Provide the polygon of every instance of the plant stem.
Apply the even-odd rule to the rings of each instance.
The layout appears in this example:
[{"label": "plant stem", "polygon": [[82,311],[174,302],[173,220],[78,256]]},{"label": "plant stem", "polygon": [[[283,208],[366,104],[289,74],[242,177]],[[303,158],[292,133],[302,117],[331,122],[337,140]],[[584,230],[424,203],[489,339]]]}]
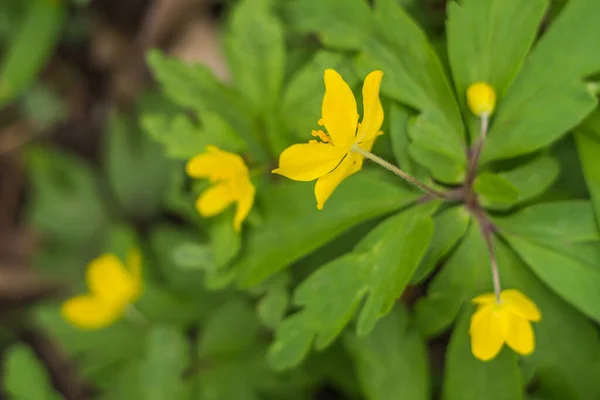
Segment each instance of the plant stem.
[{"label": "plant stem", "polygon": [[501,285],[498,265],[497,262],[493,245],[493,234],[494,228],[485,215],[482,209],[476,210],[476,216],[479,222],[481,232],[487,247],[490,259],[490,265],[496,301],[499,305],[501,303],[501,299],[500,295],[501,291]]},{"label": "plant stem", "polygon": [[352,147],[352,151],[361,155],[367,158],[385,168],[423,191],[436,197],[442,199],[446,199],[447,197],[445,193],[436,190],[432,188],[421,182],[417,179],[411,175],[401,170],[392,164],[370,152],[366,151],[355,144]]},{"label": "plant stem", "polygon": [[150,326],[150,322],[149,321],[142,312],[139,311],[134,305],[130,304],[128,304],[125,309],[125,314],[128,319],[133,322],[141,326],[146,327]]},{"label": "plant stem", "polygon": [[481,117],[481,126],[480,137],[477,142],[473,147],[471,153],[468,169],[466,181],[467,185],[472,185],[474,180],[476,176],[477,168],[479,161],[487,135],[489,127],[489,115],[484,113]]}]

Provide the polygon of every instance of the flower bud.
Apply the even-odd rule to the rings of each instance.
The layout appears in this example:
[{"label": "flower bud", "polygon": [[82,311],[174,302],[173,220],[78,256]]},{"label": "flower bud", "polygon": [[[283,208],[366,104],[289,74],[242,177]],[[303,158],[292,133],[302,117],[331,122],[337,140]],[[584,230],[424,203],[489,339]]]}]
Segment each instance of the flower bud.
[{"label": "flower bud", "polygon": [[467,90],[467,101],[469,109],[476,115],[480,117],[484,115],[491,115],[494,111],[496,100],[496,93],[493,87],[486,83],[482,82],[478,82],[469,86]]}]

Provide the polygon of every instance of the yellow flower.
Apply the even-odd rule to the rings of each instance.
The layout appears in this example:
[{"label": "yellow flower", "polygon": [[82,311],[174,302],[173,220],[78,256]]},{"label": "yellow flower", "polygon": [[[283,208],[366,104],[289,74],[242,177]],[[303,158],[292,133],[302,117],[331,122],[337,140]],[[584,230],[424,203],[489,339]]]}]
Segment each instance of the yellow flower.
[{"label": "yellow flower", "polygon": [[248,215],[253,205],[255,193],[255,188],[250,179],[248,169],[240,155],[223,151],[214,146],[207,146],[207,152],[198,155],[189,161],[186,168],[188,175],[193,178],[208,178],[213,185],[203,192],[196,202],[196,209],[203,217],[210,217],[221,213],[233,203],[237,203],[233,224],[236,231],[240,231],[242,223]]},{"label": "yellow flower", "polygon": [[534,333],[531,325],[531,321],[538,322],[541,318],[541,314],[538,308],[532,301],[519,291],[514,289],[509,289],[501,292],[501,301],[498,305],[494,293],[477,296],[473,299],[473,303],[478,304],[478,308],[471,319],[470,331],[472,352],[476,358],[485,361],[493,359],[499,352],[505,342],[508,346],[521,355],[527,355],[533,352],[535,345]]},{"label": "yellow flower", "polygon": [[357,146],[366,151],[370,151],[377,136],[382,133],[380,130],[384,117],[379,95],[380,83],[383,75],[382,71],[373,71],[366,77],[363,87],[363,120],[359,125],[356,100],[349,86],[337,72],[328,68],[324,73],[325,93],[322,104],[322,117],[318,124],[326,128],[327,134],[321,130],[313,131],[312,135],[321,139],[321,143],[313,139],[309,143],[292,145],[281,153],[278,168],[271,171],[297,181],[311,181],[318,179],[315,186],[315,193],[318,209],[322,209],[325,203],[335,189],[343,180],[361,169],[364,157],[352,151],[353,146]]},{"label": "yellow flower", "polygon": [[470,110],[476,115],[480,117],[484,115],[490,116],[494,111],[496,100],[496,93],[493,87],[486,83],[482,82],[478,82],[469,86],[467,90],[467,102]]},{"label": "yellow flower", "polygon": [[142,289],[141,278],[141,256],[138,251],[134,250],[127,255],[126,266],[115,254],[105,254],[91,261],[88,265],[86,279],[89,293],[71,298],[62,304],[61,313],[63,318],[72,324],[82,329],[100,329],[110,325],[121,317],[126,307],[138,299]]}]

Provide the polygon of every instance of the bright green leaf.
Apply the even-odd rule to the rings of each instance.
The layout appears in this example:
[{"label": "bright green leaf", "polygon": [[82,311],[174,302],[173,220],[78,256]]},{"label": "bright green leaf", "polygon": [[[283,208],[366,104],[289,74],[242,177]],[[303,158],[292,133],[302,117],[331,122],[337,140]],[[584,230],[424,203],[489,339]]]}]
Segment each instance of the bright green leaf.
[{"label": "bright green leaf", "polygon": [[600,113],[595,112],[578,130],[575,136],[575,140],[581,165],[585,179],[595,211],[596,219],[600,225]]},{"label": "bright green leaf", "polygon": [[499,175],[488,172],[484,172],[477,175],[473,185],[473,189],[478,195],[479,200],[484,207],[493,207],[498,205],[503,206],[509,206],[515,203],[519,197],[518,189],[510,182],[506,179]]},{"label": "bright green leaf", "polygon": [[389,114],[387,118],[389,122],[389,134],[393,153],[398,167],[404,171],[418,178],[422,179],[426,177],[426,171],[412,159],[409,150],[410,141],[408,132],[409,130],[409,124],[412,114],[408,109],[394,102],[391,104]]},{"label": "bright green leaf", "polygon": [[20,344],[10,346],[10,348],[5,355],[3,367],[4,376],[3,381],[5,389],[10,398],[28,400],[45,400],[60,399],[59,395],[54,391],[47,372],[33,352],[27,346]]}]

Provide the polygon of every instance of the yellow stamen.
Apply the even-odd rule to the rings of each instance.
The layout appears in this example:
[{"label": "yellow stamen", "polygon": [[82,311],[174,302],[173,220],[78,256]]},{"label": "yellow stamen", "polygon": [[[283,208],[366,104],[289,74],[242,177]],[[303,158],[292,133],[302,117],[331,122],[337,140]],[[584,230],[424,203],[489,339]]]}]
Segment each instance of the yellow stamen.
[{"label": "yellow stamen", "polygon": [[313,137],[319,137],[323,143],[328,143],[330,142],[330,138],[329,137],[326,133],[321,130],[313,130],[311,134],[312,134]]}]

